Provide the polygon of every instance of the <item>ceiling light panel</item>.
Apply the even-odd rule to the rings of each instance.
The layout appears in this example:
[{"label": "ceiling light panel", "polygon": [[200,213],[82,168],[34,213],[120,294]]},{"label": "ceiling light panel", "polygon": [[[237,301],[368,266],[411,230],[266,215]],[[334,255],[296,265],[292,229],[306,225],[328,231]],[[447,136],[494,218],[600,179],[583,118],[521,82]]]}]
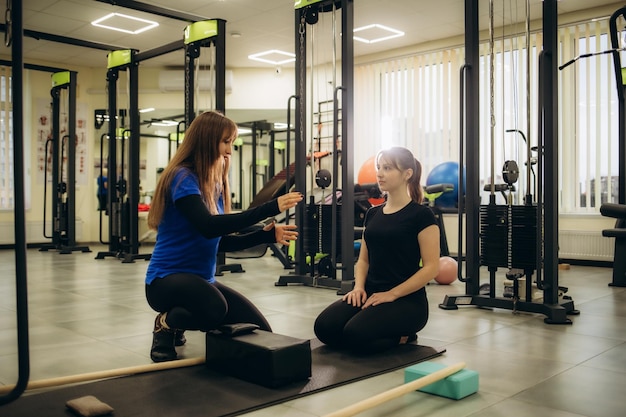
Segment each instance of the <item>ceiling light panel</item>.
[{"label": "ceiling light panel", "polygon": [[404,32],[379,24],[372,24],[354,29],[354,40],[370,44],[404,36]]},{"label": "ceiling light panel", "polygon": [[249,59],[257,61],[271,64],[276,65],[281,65],[293,62],[295,61],[295,54],[278,50],[269,50],[261,53],[253,54],[248,56]]},{"label": "ceiling light panel", "polygon": [[132,34],[138,34],[146,31],[158,26],[158,23],[150,20],[135,17],[119,13],[111,13],[90,23],[94,26],[100,27],[125,33]]}]

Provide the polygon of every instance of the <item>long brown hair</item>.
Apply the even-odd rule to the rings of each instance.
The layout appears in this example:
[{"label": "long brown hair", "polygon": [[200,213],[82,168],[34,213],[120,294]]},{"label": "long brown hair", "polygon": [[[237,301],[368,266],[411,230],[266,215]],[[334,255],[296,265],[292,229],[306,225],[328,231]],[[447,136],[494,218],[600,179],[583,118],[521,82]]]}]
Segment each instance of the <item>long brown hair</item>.
[{"label": "long brown hair", "polygon": [[421,184],[422,167],[420,163],[407,148],[401,147],[393,147],[379,151],[375,159],[377,167],[381,158],[382,158],[395,168],[401,171],[412,169],[413,174],[408,180],[407,185],[409,194],[412,200],[420,204],[423,202],[423,190]]},{"label": "long brown hair", "polygon": [[225,139],[234,139],[237,134],[237,126],[233,121],[217,111],[207,111],[196,117],[185,132],[184,140],[162,173],[157,185],[148,215],[148,226],[152,229],[156,230],[163,216],[171,190],[177,184],[172,184],[174,177],[180,168],[187,168],[198,177],[201,191],[201,195],[211,213],[218,214],[217,204],[220,194],[224,200],[224,212],[230,212],[231,202],[228,175],[229,163],[220,155],[219,148],[220,142]]}]

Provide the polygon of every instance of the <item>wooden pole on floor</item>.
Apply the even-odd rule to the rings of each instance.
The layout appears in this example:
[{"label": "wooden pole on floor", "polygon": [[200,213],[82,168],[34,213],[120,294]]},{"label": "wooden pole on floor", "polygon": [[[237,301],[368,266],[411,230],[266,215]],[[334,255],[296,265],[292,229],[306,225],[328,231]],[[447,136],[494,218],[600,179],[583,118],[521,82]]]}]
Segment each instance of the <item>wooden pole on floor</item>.
[{"label": "wooden pole on floor", "polygon": [[[32,381],[28,383],[26,390],[30,390],[53,387],[96,380],[110,378],[133,375],[138,374],[193,366],[206,363],[204,357],[183,359],[157,363],[114,369],[61,377]],[[8,392],[13,389],[13,386],[2,386],[0,389],[0,394]]]},{"label": "wooden pole on floor", "polygon": [[384,392],[324,416],[325,417],[350,417],[386,402],[422,388],[433,383],[443,379],[465,368],[465,362],[460,362],[410,382]]}]

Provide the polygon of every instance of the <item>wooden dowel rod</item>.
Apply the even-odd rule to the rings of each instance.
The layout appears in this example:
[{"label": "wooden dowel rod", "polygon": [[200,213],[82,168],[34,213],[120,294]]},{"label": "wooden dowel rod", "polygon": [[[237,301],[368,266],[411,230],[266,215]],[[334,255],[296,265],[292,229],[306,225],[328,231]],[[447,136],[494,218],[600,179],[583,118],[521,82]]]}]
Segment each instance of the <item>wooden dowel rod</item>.
[{"label": "wooden dowel rod", "polygon": [[386,402],[422,388],[433,383],[443,379],[465,368],[465,362],[460,362],[415,380],[402,385],[379,394],[329,414],[323,417],[350,417]]},{"label": "wooden dowel rod", "polygon": [[[197,358],[183,359],[171,361],[114,369],[61,377],[32,381],[28,383],[26,390],[30,390],[53,387],[70,384],[123,376],[180,368],[198,365],[205,363],[205,357],[199,357]],[[14,386],[2,386],[0,389],[0,394],[10,392]]]}]

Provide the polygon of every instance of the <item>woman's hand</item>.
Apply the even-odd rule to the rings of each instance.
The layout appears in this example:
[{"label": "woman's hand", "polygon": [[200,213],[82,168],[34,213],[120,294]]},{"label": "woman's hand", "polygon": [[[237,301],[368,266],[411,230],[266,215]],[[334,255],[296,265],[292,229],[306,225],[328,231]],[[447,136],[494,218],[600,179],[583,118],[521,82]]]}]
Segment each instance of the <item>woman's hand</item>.
[{"label": "woman's hand", "polygon": [[367,298],[367,294],[363,288],[355,288],[343,296],[342,300],[347,302],[347,303],[356,307],[360,307],[366,302]]},{"label": "woman's hand", "polygon": [[303,199],[303,195],[298,192],[291,192],[281,196],[277,199],[280,212],[283,212],[294,207]]},{"label": "woman's hand", "polygon": [[373,293],[362,306],[363,310],[364,309],[370,306],[375,306],[384,303],[393,302],[398,298],[390,291],[385,292],[377,293]]},{"label": "woman's hand", "polygon": [[294,230],[298,227],[295,225],[278,225],[274,221],[263,228],[264,231],[268,231],[274,228],[275,232],[276,242],[285,245],[289,245],[290,241],[296,240],[298,236],[298,232]]}]

